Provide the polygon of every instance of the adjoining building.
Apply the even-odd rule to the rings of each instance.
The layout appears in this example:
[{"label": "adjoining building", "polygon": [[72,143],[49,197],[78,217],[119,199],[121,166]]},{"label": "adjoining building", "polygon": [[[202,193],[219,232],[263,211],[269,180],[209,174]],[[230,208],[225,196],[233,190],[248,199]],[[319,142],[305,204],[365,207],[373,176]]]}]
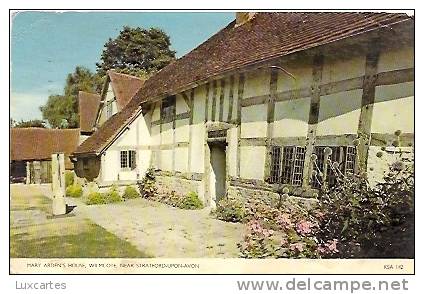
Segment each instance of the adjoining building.
[{"label": "adjoining building", "polygon": [[[158,185],[165,191],[174,191],[181,195],[195,190],[206,205],[213,205],[223,197],[274,197],[282,185],[289,187],[291,195],[310,197],[318,187],[315,171],[323,165],[325,147],[332,149],[331,158],[339,163],[339,168],[343,173],[364,170],[371,176],[377,172],[376,154],[386,145],[412,153],[414,133],[414,19],[405,14],[391,13],[316,12],[294,13],[239,13],[234,21],[189,53],[167,66],[142,84],[137,92],[121,110],[108,117],[74,152],[77,175],[96,181],[101,186],[116,184],[131,184],[141,179],[149,168],[154,168]],[[333,178],[330,169],[327,179],[330,185]],[[311,159],[312,153],[318,157],[315,164]],[[99,113],[95,121],[101,121]]]},{"label": "adjoining building", "polygon": [[34,183],[38,184],[43,183],[50,183],[52,179],[51,172],[51,155],[54,153],[65,153],[65,167],[68,171],[73,169],[73,164],[70,160],[69,156],[75,151],[79,143],[80,129],[56,129],[34,128],[10,128],[10,173],[12,182],[26,182],[27,184]]}]

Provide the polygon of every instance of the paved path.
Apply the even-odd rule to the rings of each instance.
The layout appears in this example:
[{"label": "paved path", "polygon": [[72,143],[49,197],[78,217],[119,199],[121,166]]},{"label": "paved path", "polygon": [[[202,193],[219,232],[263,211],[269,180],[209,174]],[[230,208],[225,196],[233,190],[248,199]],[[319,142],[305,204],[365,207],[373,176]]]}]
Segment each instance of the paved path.
[{"label": "paved path", "polygon": [[98,205],[88,206],[76,199],[67,198],[67,203],[77,205],[74,213],[88,218],[120,238],[126,240],[134,245],[140,250],[156,257],[170,258],[199,257],[237,257],[239,251],[236,244],[241,241],[245,230],[244,225],[223,222],[210,217],[208,209],[198,210],[184,210],[175,208],[159,203],[139,198],[116,204]]}]

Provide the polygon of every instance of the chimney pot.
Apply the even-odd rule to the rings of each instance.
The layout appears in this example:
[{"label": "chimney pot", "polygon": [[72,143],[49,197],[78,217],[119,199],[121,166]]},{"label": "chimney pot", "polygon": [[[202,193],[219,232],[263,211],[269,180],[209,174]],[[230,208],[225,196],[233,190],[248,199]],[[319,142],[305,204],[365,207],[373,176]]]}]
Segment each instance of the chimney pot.
[{"label": "chimney pot", "polygon": [[241,26],[242,25],[249,21],[253,18],[256,13],[254,12],[236,12],[236,23],[235,27]]}]

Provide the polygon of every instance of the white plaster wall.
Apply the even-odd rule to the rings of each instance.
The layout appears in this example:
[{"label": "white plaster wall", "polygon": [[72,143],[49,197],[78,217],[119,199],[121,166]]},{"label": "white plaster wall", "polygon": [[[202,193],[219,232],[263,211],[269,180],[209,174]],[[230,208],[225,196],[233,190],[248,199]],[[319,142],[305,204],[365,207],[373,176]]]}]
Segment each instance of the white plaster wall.
[{"label": "white plaster wall", "polygon": [[129,146],[137,147],[138,142],[137,141],[137,120],[136,120],[128,126],[129,130],[126,130],[115,142],[111,147],[112,148],[128,147]]},{"label": "white plaster wall", "polygon": [[266,136],[267,128],[267,104],[261,104],[259,105],[255,105],[242,108],[241,113],[241,137],[245,138],[264,137]]},{"label": "white plaster wall", "polygon": [[102,164],[104,163],[104,166],[102,165],[101,168],[102,181],[117,181],[117,176],[120,170],[120,163],[119,159],[120,153],[118,150],[113,150],[109,149],[105,152],[104,159],[102,162]]},{"label": "white plaster wall", "polygon": [[207,97],[208,101],[207,114],[208,112],[208,121],[213,121],[212,115],[213,101],[213,85],[212,81],[209,85],[209,92]]},{"label": "white plaster wall", "polygon": [[327,83],[364,76],[365,72],[365,55],[357,56],[352,56],[352,53],[346,52],[348,54],[339,54],[336,56],[329,54],[325,56],[324,61],[322,77],[322,83]]},{"label": "white plaster wall", "polygon": [[175,141],[176,143],[181,142],[189,142],[189,119],[185,119],[181,120],[177,120],[176,122],[175,137],[176,135]]},{"label": "white plaster wall", "polygon": [[[184,113],[189,111],[189,108],[182,95],[181,94],[177,94],[176,97],[176,114]],[[187,98],[189,98],[190,93],[187,93]]]},{"label": "white plaster wall", "polygon": [[295,77],[295,79],[286,74],[281,71],[278,71],[277,88],[277,92],[282,92],[294,89],[298,89],[311,86],[312,80],[312,61],[310,57],[306,57],[302,62],[290,60],[282,63],[281,66],[283,68]]},{"label": "white plaster wall", "polygon": [[160,102],[158,102],[154,104],[154,105],[152,116],[152,121],[156,121],[160,119]]},{"label": "white plaster wall", "polygon": [[232,127],[234,128],[230,128],[227,132],[227,138],[228,144],[226,152],[227,152],[227,160],[228,174],[235,177],[237,174],[237,148],[238,144],[237,133],[237,127]]},{"label": "white plaster wall", "polygon": [[228,78],[226,79],[225,80],[224,96],[223,107],[223,117],[222,121],[228,121],[229,104],[230,88],[230,79]]},{"label": "white plaster wall", "polygon": [[414,133],[414,98],[413,96],[414,86],[413,82],[383,86],[378,86],[376,89],[376,94],[371,128],[371,132],[378,133],[386,133],[393,134],[395,131],[400,130],[405,133]]},{"label": "white plaster wall", "polygon": [[233,101],[232,118],[234,119],[238,119],[237,115],[238,103],[238,97],[239,79],[239,75],[234,75],[234,80],[233,97]]},{"label": "white plaster wall", "polygon": [[[107,114],[107,106],[108,102],[114,100],[115,98],[115,97],[111,83],[109,83],[107,92],[105,98],[105,102],[102,109],[99,120],[99,124],[101,125],[108,119]],[[117,113],[117,107],[116,102],[117,101],[113,102],[112,111],[113,114]]]},{"label": "white plaster wall", "polygon": [[215,103],[212,102],[214,102],[212,98],[211,103],[215,108],[215,115],[212,119],[212,121],[219,121],[220,103],[221,90],[222,92],[223,90],[221,86],[221,82],[219,79],[217,82],[216,94]]},{"label": "white plaster wall", "polygon": [[361,108],[362,90],[353,90],[320,97],[320,101],[319,122],[317,128],[317,136],[328,135],[355,134],[357,133]]},{"label": "white plaster wall", "polygon": [[203,123],[191,125],[192,139],[190,149],[191,159],[191,163],[190,172],[203,173],[204,171],[204,163],[205,141],[205,126]]},{"label": "white plaster wall", "polygon": [[394,49],[383,49],[380,55],[378,65],[378,72],[392,71],[394,70],[412,68],[414,67],[414,52],[413,47],[405,47],[405,48],[393,50]]},{"label": "white plaster wall", "polygon": [[264,180],[264,170],[266,151],[266,146],[240,146],[240,174],[241,178],[248,179],[255,179]]},{"label": "white plaster wall", "polygon": [[273,124],[273,137],[292,137],[307,136],[308,124],[310,107],[310,103],[311,99],[308,97],[304,98],[279,102],[275,102],[275,120]]},{"label": "white plaster wall", "polygon": [[204,85],[194,89],[194,98],[193,105],[194,109],[193,116],[193,123],[195,124],[203,122],[205,118],[205,110],[206,92],[206,88]]},{"label": "white plaster wall", "polygon": [[160,160],[160,169],[164,171],[172,171],[172,166],[173,150],[171,149],[167,150],[160,150],[159,152],[161,157]]},{"label": "white plaster wall", "polygon": [[170,123],[162,124],[161,143],[162,145],[167,144],[172,144],[173,142],[173,132],[174,132],[173,128],[173,124],[171,121]]},{"label": "white plaster wall", "polygon": [[252,97],[265,95],[269,94],[270,80],[270,72],[265,70],[255,70],[257,71],[250,72],[245,75],[245,81],[243,94],[243,98],[247,98]]},{"label": "white plaster wall", "polygon": [[188,148],[186,147],[179,147],[175,148],[175,170],[181,172],[187,172],[188,170]]}]

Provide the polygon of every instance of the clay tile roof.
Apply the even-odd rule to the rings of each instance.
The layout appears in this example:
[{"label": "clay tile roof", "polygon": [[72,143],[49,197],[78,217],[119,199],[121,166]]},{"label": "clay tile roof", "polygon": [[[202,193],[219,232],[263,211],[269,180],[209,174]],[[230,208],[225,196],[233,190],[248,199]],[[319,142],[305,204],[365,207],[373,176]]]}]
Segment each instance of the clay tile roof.
[{"label": "clay tile roof", "polygon": [[[145,101],[151,100],[170,93],[175,93],[195,83],[199,83],[225,73],[264,61],[312,48],[368,32],[413,19],[405,14],[396,13],[346,12],[283,12],[278,13],[258,13],[248,22],[235,28],[235,20],[192,51],[167,66],[146,81],[143,86],[134,97],[130,104],[138,105]],[[101,152],[108,143],[126,125],[121,122],[128,122],[136,109],[131,109],[114,116],[80,146],[77,151],[78,153]]]},{"label": "clay tile roof", "polygon": [[118,111],[122,110],[140,89],[144,85],[144,80],[140,78],[125,74],[119,73],[113,70],[109,70],[108,72],[114,93],[117,99]]},{"label": "clay tile roof", "polygon": [[[76,149],[79,143],[80,129],[55,129],[33,128],[10,128],[10,160],[47,160],[51,159],[51,153],[62,152],[67,156],[73,153]],[[72,165],[68,159],[65,163],[68,169]]]},{"label": "clay tile roof", "polygon": [[81,132],[91,132],[95,123],[98,110],[101,98],[100,95],[80,91],[78,95],[79,101],[79,108],[80,126]]}]

